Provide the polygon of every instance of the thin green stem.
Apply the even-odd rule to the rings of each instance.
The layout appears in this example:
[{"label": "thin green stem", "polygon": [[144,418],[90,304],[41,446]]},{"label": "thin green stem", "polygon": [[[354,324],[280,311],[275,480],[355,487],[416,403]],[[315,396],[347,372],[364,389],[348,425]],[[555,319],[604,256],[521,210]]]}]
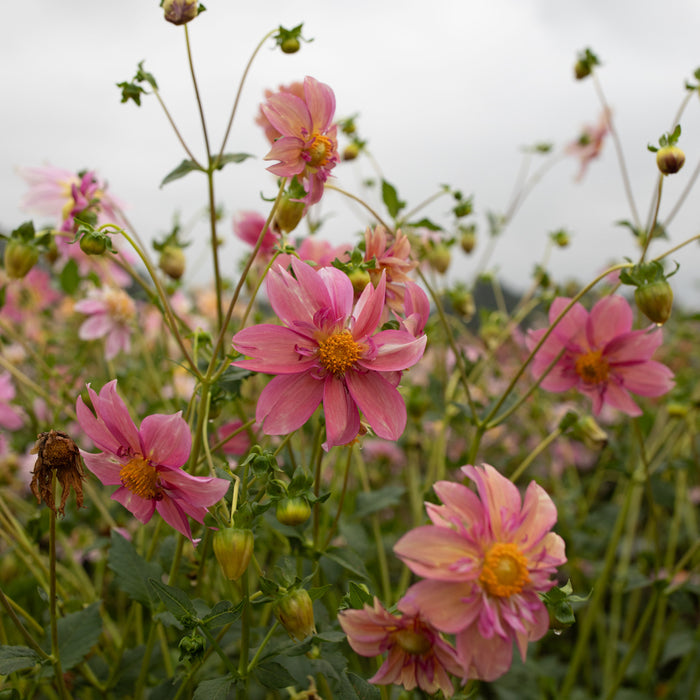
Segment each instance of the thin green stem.
[{"label": "thin green stem", "polygon": [[198,167],[203,170],[203,166],[198,161],[189,148],[176,125],[157,88],[153,88],[153,92],[162,108],[177,138],[180,142],[191,161]]},{"label": "thin green stem", "polygon": [[664,176],[660,175],[658,181],[654,211],[649,223],[646,234],[644,245],[640,259],[640,264],[643,262],[649,247],[658,218],[664,179]]},{"label": "thin green stem", "polygon": [[335,533],[341,515],[345,497],[347,490],[348,480],[354,444],[350,443],[348,447],[343,480],[343,485],[338,500],[338,504],[336,514],[326,537],[324,548],[325,550],[327,548]]},{"label": "thin green stem", "polygon": [[[0,587],[0,603],[3,607],[14,625],[27,643],[41,658],[46,659],[51,658],[40,646],[31,634],[26,628],[15,612],[13,605],[13,601],[7,598]],[[32,620],[36,626],[37,624]]]},{"label": "thin green stem", "polygon": [[184,28],[188,61],[197,103],[203,134],[208,161],[211,158],[208,134],[202,103],[200,96],[194,68],[194,66],[188,28],[187,24],[183,24]]},{"label": "thin green stem", "polygon": [[378,213],[361,198],[333,185],[326,183],[325,185],[325,189],[335,191],[355,201],[365,208],[375,219],[377,223],[383,226],[388,231],[393,231],[392,227],[387,224]]},{"label": "thin green stem", "polygon": [[249,675],[255,667],[262,652],[272,637],[272,636],[279,624],[278,620],[275,620],[273,624],[268,631],[265,637],[256,651],[256,652],[246,669],[246,675]]},{"label": "thin green stem", "polygon": [[530,453],[521,463],[511,475],[509,478],[512,482],[516,482],[532,462],[543,452],[548,448],[551,443],[561,436],[563,431],[558,427],[544,438]]}]

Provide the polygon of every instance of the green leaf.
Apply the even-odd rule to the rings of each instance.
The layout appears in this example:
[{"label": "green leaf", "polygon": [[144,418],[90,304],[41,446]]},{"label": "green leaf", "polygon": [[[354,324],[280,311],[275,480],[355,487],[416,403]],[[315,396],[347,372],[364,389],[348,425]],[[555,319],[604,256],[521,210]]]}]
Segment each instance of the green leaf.
[{"label": "green leaf", "polygon": [[150,84],[153,89],[157,89],[157,85],[156,81],[154,77],[151,73],[144,70],[143,67],[144,61],[137,63],[138,69],[134,79],[139,82],[146,82]]},{"label": "green leaf", "polygon": [[193,700],[227,700],[231,697],[231,693],[236,683],[236,679],[230,676],[221,678],[202,681],[198,685],[193,696]]},{"label": "green leaf", "polygon": [[223,154],[220,159],[218,159],[216,166],[216,170],[221,170],[226,164],[231,163],[239,163],[245,161],[246,159],[254,157],[253,155],[245,153],[229,153],[227,154]]},{"label": "green leaf", "polygon": [[321,555],[338,564],[343,568],[358,576],[363,579],[368,579],[368,575],[364,565],[362,559],[349,549],[336,547],[330,547]]},{"label": "green leaf", "polygon": [[177,588],[165,584],[153,578],[149,578],[148,582],[158,595],[168,611],[181,623],[186,627],[191,627],[197,624],[199,618],[192,602],[184,592]]},{"label": "green leaf", "polygon": [[406,206],[406,203],[402,201],[398,198],[397,192],[393,185],[382,179],[382,198],[385,205],[391,216],[395,219],[400,211]]},{"label": "green leaf", "polygon": [[359,700],[379,700],[380,696],[380,692],[377,687],[369,683],[364,679],[351,672],[346,673],[347,678],[357,694]]},{"label": "green leaf", "polygon": [[[59,652],[63,671],[67,671],[82,661],[85,656],[97,642],[102,631],[102,622],[99,611],[101,601],[96,601],[86,608],[77,612],[69,614],[57,621]],[[48,651],[51,647],[49,630],[43,644],[44,649]]]},{"label": "green leaf", "polygon": [[203,168],[193,161],[188,159],[185,159],[173,170],[164,178],[159,187],[162,187],[166,184],[181,178],[193,171],[200,171],[204,172]]},{"label": "green leaf", "polygon": [[132,544],[117,532],[112,529],[108,566],[115,574],[115,582],[118,588],[126,593],[130,598],[150,607],[154,600],[151,590],[148,586],[148,579],[159,579],[164,572],[157,562],[147,562],[138,554]]},{"label": "green leaf", "polygon": [[279,689],[297,685],[296,681],[284,667],[278,663],[273,661],[269,661],[259,665],[255,670],[256,676],[260,683],[267,688],[274,689]]},{"label": "green leaf", "polygon": [[141,106],[141,95],[146,93],[146,91],[138,85],[132,82],[125,82],[117,83],[116,86],[121,89],[121,103],[127,103],[131,98],[137,106]]},{"label": "green leaf", "polygon": [[201,621],[201,624],[210,630],[215,630],[225,625],[236,621],[241,615],[245,604],[242,600],[238,605],[234,606],[230,601],[219,601]]},{"label": "green leaf", "polygon": [[63,268],[59,276],[59,281],[61,288],[66,294],[71,295],[78,290],[80,282],[80,276],[77,261],[71,258]]},{"label": "green leaf", "polygon": [[41,662],[41,658],[38,653],[29,647],[19,646],[2,645],[0,648],[0,675],[6,675],[19,670],[30,668]]},{"label": "green leaf", "polygon": [[398,504],[405,491],[403,486],[391,485],[369,492],[358,493],[356,509],[353,515],[358,518],[363,518],[368,515],[388,507],[394,506]]},{"label": "green leaf", "polygon": [[444,229],[442,227],[436,224],[427,218],[423,218],[414,222],[410,222],[408,225],[413,228],[424,228],[433,231],[441,231]]}]

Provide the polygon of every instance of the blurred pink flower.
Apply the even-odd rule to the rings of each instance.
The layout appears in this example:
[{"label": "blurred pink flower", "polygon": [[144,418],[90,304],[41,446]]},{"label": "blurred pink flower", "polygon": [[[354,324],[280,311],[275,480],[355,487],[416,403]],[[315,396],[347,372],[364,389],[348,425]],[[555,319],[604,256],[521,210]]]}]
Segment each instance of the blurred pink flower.
[{"label": "blurred pink flower", "polygon": [[15,388],[12,382],[12,378],[9,372],[2,372],[0,375],[0,427],[12,431],[17,430],[23,425],[24,421],[20,411],[9,404],[14,400],[16,393]]},{"label": "blurred pink flower", "polygon": [[609,109],[605,109],[601,114],[596,125],[585,125],[581,134],[577,140],[569,144],[565,149],[567,154],[580,158],[580,169],[575,179],[577,181],[582,180],[591,161],[599,156],[605,139],[610,130],[610,122],[611,114]]},{"label": "blurred pink flower", "polygon": [[432,524],[415,528],[403,536],[394,547],[394,551],[414,573],[424,578],[409,589],[405,596],[437,630],[456,635],[457,647],[465,678],[493,680],[507,671],[512,661],[512,642],[516,642],[524,660],[528,642],[540,639],[550,626],[548,613],[538,594],[548,591],[555,583],[551,578],[566,560],[563,540],[551,530],[557,519],[556,507],[544,490],[533,481],[528,487],[523,501],[515,485],[489,465],[461,467],[465,475],[475,482],[478,495],[462,484],[445,481],[436,482],[434,489],[444,505],[426,504]]},{"label": "blurred pink flower", "polygon": [[202,523],[209,507],[221,499],[226,494],[229,484],[228,480],[212,477],[195,477],[180,469],[189,457],[191,446],[191,433],[180,412],[171,415],[153,414],[143,419],[139,430],[135,426],[123,401],[117,392],[117,381],[113,380],[101,388],[99,396],[87,385],[95,416],[87,407],[80,396],[77,401],[76,410],[80,426],[101,452],[97,454],[80,451],[85,463],[104,485],[120,485],[111,497],[128,509],[141,523],[148,523],[156,510],[169,525],[190,539],[192,535],[187,515]]},{"label": "blurred pink flower", "polygon": [[[561,392],[574,388],[592,399],[593,413],[598,415],[605,403],[633,417],[643,413],[630,396],[629,392],[643,396],[655,397],[667,393],[674,385],[672,371],[661,363],[650,359],[662,341],[662,330],[656,327],[632,331],[633,311],[624,297],[614,295],[598,300],[589,314],[579,302],[574,305],[554,329],[532,361],[532,374],[538,379],[559,354],[563,353],[540,386],[548,391]],[[551,324],[570,302],[569,298],[557,297],[548,311]],[[529,330],[527,341],[528,348],[532,351],[547,329]]]},{"label": "blurred pink flower", "polygon": [[418,687],[427,693],[434,694],[440,689],[447,698],[452,696],[454,689],[448,673],[452,673],[458,677],[462,675],[462,669],[453,647],[440,636],[439,632],[405,601],[399,601],[398,607],[403,614],[399,616],[392,615],[383,608],[376,596],[373,606],[365,605],[362,610],[341,610],[338,616],[339,622],[348,637],[348,642],[355,652],[363,656],[372,657],[388,652],[387,658],[377,673],[369,679],[369,683],[402,685],[407,691]]},{"label": "blurred pink flower", "polygon": [[74,310],[89,315],[79,328],[79,338],[83,340],[91,340],[106,337],[105,348],[105,359],[111,360],[121,351],[128,352],[130,347],[131,323],[136,314],[136,307],[132,298],[122,289],[110,287],[105,287],[92,290],[89,297],[78,302],[74,306]]},{"label": "blurred pink flower", "polygon": [[[301,241],[296,250],[297,256],[301,261],[313,263],[318,268],[327,267],[331,265],[336,258],[343,262],[348,262],[350,259],[349,250],[353,247],[348,244],[342,244],[335,246],[327,240],[321,239],[316,236],[308,236]],[[282,254],[277,258],[277,262],[284,268],[289,268],[293,256],[289,254]]]},{"label": "blurred pink flower", "polygon": [[[262,231],[266,222],[266,218],[254,211],[240,211],[234,216],[233,223],[234,232],[237,237],[248,244],[252,247],[256,245]],[[260,253],[265,254],[270,254],[279,240],[279,235],[268,229],[263,239],[260,249]]]},{"label": "blurred pink flower", "polygon": [[[242,430],[226,441],[221,448],[226,455],[240,456],[246,453],[251,445],[251,439],[247,430]],[[217,432],[217,442],[227,438],[241,428],[244,422],[238,419],[221,425]]]},{"label": "blurred pink flower", "polygon": [[235,366],[276,375],[263,390],[257,404],[256,419],[268,435],[287,434],[302,426],[323,400],[326,423],[326,447],[348,443],[357,436],[360,429],[359,409],[378,437],[395,440],[402,434],[406,421],[406,408],[402,397],[396,389],[402,371],[418,362],[424,352],[426,336],[416,338],[406,330],[376,330],[384,307],[385,279],[383,275],[377,288],[368,284],[353,310],[353,287],[346,274],[331,266],[318,270],[293,258],[293,276],[278,265],[267,276],[267,291],[271,306],[285,326],[263,324],[241,330],[233,338],[234,349],[252,359],[234,361]]},{"label": "blurred pink flower", "polygon": [[281,135],[273,144],[264,160],[278,160],[277,164],[268,167],[269,171],[281,177],[297,176],[308,195],[301,199],[309,206],[321,200],[325,181],[338,161],[337,127],[332,124],[335,108],[335,97],[330,87],[308,76],[304,79],[304,97],[300,98],[291,93],[281,92],[271,95],[261,109],[269,122]]},{"label": "blurred pink flower", "polygon": [[[263,105],[261,105],[258,115],[255,120],[257,124],[263,128],[266,138],[271,145],[283,135],[270,123],[263,109]],[[288,85],[280,85],[276,91],[266,89],[264,93],[266,100],[276,93],[281,94],[290,94],[295,96],[302,100],[305,98],[304,88],[304,84],[298,81],[296,81]]]}]

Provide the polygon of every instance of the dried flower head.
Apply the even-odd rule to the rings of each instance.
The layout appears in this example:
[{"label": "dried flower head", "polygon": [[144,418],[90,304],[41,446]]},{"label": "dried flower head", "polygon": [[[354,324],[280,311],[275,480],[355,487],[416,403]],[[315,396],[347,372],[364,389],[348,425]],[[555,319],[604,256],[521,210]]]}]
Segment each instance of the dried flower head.
[{"label": "dried flower head", "polygon": [[40,433],[31,453],[37,455],[30,488],[40,504],[43,500],[52,511],[56,512],[53,487],[53,474],[55,470],[57,481],[61,484],[62,490],[61,501],[58,511],[63,516],[66,502],[71,488],[75,491],[77,507],[82,507],[83,503],[82,481],[85,477],[78,447],[67,433],[53,429],[47,432]]}]

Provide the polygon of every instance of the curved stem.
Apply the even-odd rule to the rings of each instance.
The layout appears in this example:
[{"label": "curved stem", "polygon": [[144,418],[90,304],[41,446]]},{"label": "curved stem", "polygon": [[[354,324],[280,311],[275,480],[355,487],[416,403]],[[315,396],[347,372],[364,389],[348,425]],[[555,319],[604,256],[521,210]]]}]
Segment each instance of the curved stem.
[{"label": "curved stem", "polygon": [[655,206],[653,214],[648,225],[644,245],[640,259],[640,263],[644,262],[644,259],[648,250],[658,218],[658,214],[659,210],[663,186],[664,176],[660,174],[657,189]]},{"label": "curved stem", "polygon": [[167,118],[177,137],[191,161],[200,168],[204,169],[202,165],[198,161],[189,148],[184,140],[171,115],[159,93],[158,89],[154,87],[153,92],[160,104]]},{"label": "curved stem", "polygon": [[349,192],[333,185],[326,183],[325,185],[325,189],[335,191],[355,201],[365,208],[376,220],[378,224],[382,225],[389,231],[393,231],[392,227],[387,224],[377,212],[368,205],[365,201]]},{"label": "curved stem", "polygon": [[188,62],[195,92],[196,100],[200,117],[208,162],[211,160],[210,148],[206,123],[194,68],[188,28],[187,24],[183,24],[186,42]]},{"label": "curved stem", "polygon": [[397,223],[397,228],[406,223],[412,218],[421,210],[441,197],[449,193],[448,189],[441,189],[441,190],[433,194],[417,205],[404,215]]}]

